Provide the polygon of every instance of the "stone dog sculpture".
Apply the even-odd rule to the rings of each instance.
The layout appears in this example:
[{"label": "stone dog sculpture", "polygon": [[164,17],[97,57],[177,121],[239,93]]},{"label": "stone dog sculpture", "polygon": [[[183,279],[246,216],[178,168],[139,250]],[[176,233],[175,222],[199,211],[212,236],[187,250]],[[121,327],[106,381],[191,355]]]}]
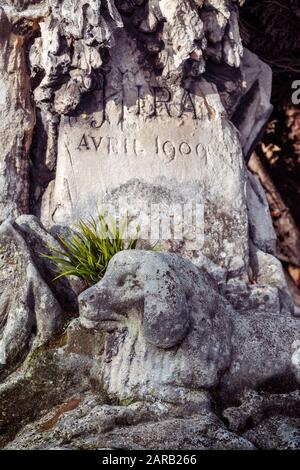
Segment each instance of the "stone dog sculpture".
[{"label": "stone dog sculpture", "polygon": [[214,388],[218,385],[220,377],[229,366],[231,353],[231,320],[227,313],[229,307],[218,294],[215,284],[204,271],[200,271],[191,263],[173,254],[162,254],[134,250],[117,254],[111,262],[103,280],[80,295],[79,301],[82,325],[89,328],[98,327],[111,333],[107,336],[103,376],[104,382],[108,393],[121,399],[145,399],[162,398],[168,400],[180,401],[187,398],[188,391]]},{"label": "stone dog sculpture", "polygon": [[231,347],[231,320],[227,313],[228,307],[218,293],[215,285],[208,275],[180,257],[172,254],[161,254],[135,250],[120,253],[113,258],[103,280],[83,293],[79,298],[82,325],[89,328],[98,327],[111,333],[107,337],[103,370],[103,379],[108,393],[121,399],[151,399],[160,397],[172,401],[186,399],[189,391],[215,388],[218,384],[221,376],[230,363]]},{"label": "stone dog sculpture", "polygon": [[79,296],[81,324],[87,328],[97,328],[107,331],[103,369],[103,382],[109,396],[122,400],[147,400],[160,399],[177,403],[191,403],[201,399],[201,391],[221,388],[232,391],[259,387],[276,377],[286,377],[296,383],[292,369],[293,345],[299,336],[299,321],[271,312],[247,315],[234,311],[230,304],[219,294],[217,286],[204,269],[198,268],[188,261],[174,254],[133,250],[117,254],[112,260],[102,281]]}]

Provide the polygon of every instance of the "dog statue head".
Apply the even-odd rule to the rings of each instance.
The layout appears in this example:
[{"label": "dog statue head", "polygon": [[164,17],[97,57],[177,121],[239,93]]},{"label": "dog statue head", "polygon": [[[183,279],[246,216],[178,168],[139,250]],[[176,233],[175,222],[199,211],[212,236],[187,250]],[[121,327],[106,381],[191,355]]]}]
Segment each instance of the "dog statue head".
[{"label": "dog statue head", "polygon": [[103,280],[80,295],[79,299],[81,324],[88,328],[99,328],[108,332],[106,340],[103,380],[109,394],[122,399],[160,396],[165,399],[180,400],[196,385],[197,389],[209,389],[217,386],[221,374],[228,366],[230,360],[231,340],[231,321],[226,312],[228,306],[219,295],[214,283],[205,271],[195,267],[192,263],[172,254],[133,250],[121,252],[112,259]]}]

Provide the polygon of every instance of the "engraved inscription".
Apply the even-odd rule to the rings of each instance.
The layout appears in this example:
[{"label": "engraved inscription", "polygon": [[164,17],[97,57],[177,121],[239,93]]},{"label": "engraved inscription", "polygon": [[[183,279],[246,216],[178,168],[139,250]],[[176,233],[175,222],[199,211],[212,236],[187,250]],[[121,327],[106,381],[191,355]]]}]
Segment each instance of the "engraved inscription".
[{"label": "engraved inscription", "polygon": [[129,138],[125,137],[119,138],[112,136],[103,136],[97,137],[94,135],[89,135],[84,133],[80,139],[79,145],[75,148],[81,152],[86,151],[94,151],[107,154],[108,155],[123,155],[143,153],[144,149],[138,146],[138,140],[134,138]]},{"label": "engraved inscription", "polygon": [[159,109],[162,107],[159,105],[163,105],[169,117],[172,117],[169,104],[172,100],[172,95],[170,90],[166,87],[152,87],[153,93],[153,115],[151,116],[158,117]]},{"label": "engraved inscription", "polygon": [[[89,151],[99,153],[103,155],[111,156],[115,155],[120,157],[129,155],[138,156],[142,156],[145,152],[143,144],[139,139],[132,137],[98,136],[84,133],[80,138],[75,150],[77,150],[83,153]],[[152,142],[146,141],[150,151],[154,153],[164,161],[168,163],[173,161],[177,157],[188,157],[193,154],[201,156],[203,152],[202,143],[190,143],[186,141],[182,141],[176,142],[170,139],[162,139],[158,136],[155,136]]]},{"label": "engraved inscription", "polygon": [[198,156],[200,156],[200,152],[202,148],[202,144],[190,144],[186,141],[176,142],[169,140],[161,140],[158,135],[155,140],[155,144],[156,154],[163,158],[167,162],[173,161],[177,157],[186,157],[190,155],[194,152]]},{"label": "engraved inscription", "polygon": [[[130,87],[131,97],[135,95],[135,115],[149,118],[168,117],[177,119],[186,116],[190,116],[195,120],[200,120],[203,116],[202,110],[205,105],[202,97],[194,94],[189,90],[184,88],[177,90],[171,89],[167,86],[158,86],[150,85],[147,89],[144,85],[138,84]],[[120,103],[120,110],[119,123],[122,130],[126,117],[125,108],[127,101],[128,88],[125,85],[127,71],[123,72],[119,69],[120,77],[120,87],[117,91],[113,93],[114,98]],[[109,119],[107,113],[108,96],[107,89],[107,80],[103,76],[103,85],[100,91],[101,95],[100,105],[101,105],[101,120],[98,124],[95,118],[91,120],[90,124],[93,129],[100,129],[105,122],[109,124]],[[145,111],[143,104],[144,99],[148,99],[149,92],[152,111]],[[148,98],[143,97],[144,95]]]}]

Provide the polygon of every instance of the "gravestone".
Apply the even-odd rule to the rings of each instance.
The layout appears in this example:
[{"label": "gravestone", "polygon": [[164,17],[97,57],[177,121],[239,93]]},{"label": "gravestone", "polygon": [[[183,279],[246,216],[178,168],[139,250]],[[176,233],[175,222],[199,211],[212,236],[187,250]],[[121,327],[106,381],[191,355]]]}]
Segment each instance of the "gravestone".
[{"label": "gravestone", "polygon": [[71,116],[62,116],[59,129],[56,179],[47,190],[42,207],[42,220],[47,226],[72,224],[83,218],[96,214],[100,207],[111,205],[126,208],[134,226],[140,223],[142,227],[142,238],[149,238],[189,256],[196,257],[200,251],[217,263],[234,272],[244,270],[247,260],[248,232],[245,197],[245,186],[246,176],[241,148],[237,131],[229,120],[216,87],[203,79],[183,78],[184,74],[159,73],[140,49],[137,40],[122,28],[115,35],[115,46],[110,49],[109,60],[99,75],[96,87]]},{"label": "gravestone", "polygon": [[[61,0],[14,2],[3,0],[0,23],[9,28],[12,43],[20,49],[20,61],[24,59],[22,49],[28,51],[28,69],[22,65],[22,77],[10,86],[18,98],[19,88],[26,91],[23,106],[31,117],[26,126],[3,117],[0,131],[18,134],[18,142],[11,150],[12,158],[2,158],[1,185],[7,189],[0,212],[0,219],[31,211],[40,218],[47,227],[75,224],[78,220],[96,214],[103,206],[110,213],[119,210],[121,219],[128,212],[132,230],[139,224],[142,228],[141,239],[156,241],[164,248],[173,250],[196,261],[201,253],[230,273],[245,273],[248,266],[248,218],[246,204],[246,182],[248,177],[244,162],[269,114],[270,72],[257,58],[243,51],[238,24],[238,1],[210,0]],[[29,93],[30,72],[35,116],[31,112]],[[6,35],[0,52],[5,60],[8,48]],[[20,68],[13,60],[10,67]]]}]

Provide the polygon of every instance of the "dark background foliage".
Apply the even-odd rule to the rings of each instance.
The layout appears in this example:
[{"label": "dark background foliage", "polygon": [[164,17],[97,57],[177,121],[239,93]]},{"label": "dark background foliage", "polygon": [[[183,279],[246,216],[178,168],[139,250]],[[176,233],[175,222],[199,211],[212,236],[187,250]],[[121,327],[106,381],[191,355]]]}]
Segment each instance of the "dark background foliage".
[{"label": "dark background foliage", "polygon": [[[240,16],[241,29],[244,45],[253,51],[264,61],[270,65],[273,71],[273,87],[272,102],[274,106],[274,110],[264,137],[256,150],[256,156],[262,165],[264,176],[258,173],[265,185],[268,178],[270,178],[268,192],[274,183],[273,191],[278,193],[275,199],[281,199],[282,205],[270,204],[274,222],[279,238],[279,253],[288,252],[293,254],[282,257],[294,286],[300,287],[300,161],[300,107],[292,104],[292,82],[300,79],[300,0],[246,0],[245,4],[241,7]],[[292,218],[295,223],[292,235],[290,232]],[[283,223],[277,224],[278,218],[281,218]],[[284,223],[285,217],[289,217],[289,222]],[[286,245],[290,245],[291,251],[286,249]],[[275,198],[269,194],[269,201]],[[298,293],[294,291],[297,298]]]}]

